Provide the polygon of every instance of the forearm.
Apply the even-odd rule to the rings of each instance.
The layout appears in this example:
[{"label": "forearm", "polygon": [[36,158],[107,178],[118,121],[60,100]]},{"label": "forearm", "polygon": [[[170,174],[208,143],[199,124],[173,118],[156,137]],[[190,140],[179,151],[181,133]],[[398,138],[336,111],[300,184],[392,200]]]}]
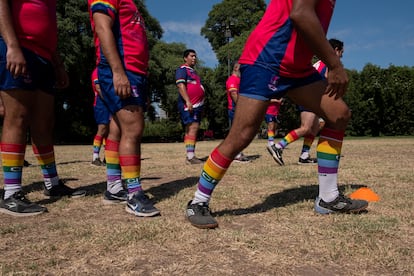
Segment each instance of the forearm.
[{"label": "forearm", "polygon": [[178,91],[181,96],[186,103],[191,102],[186,89],[185,85],[183,83],[179,83],[181,84],[178,84],[177,89],[178,87]]},{"label": "forearm", "polygon": [[6,44],[8,48],[15,48],[20,47],[13,25],[12,17],[11,15],[11,11],[8,0],[0,0],[0,33]]},{"label": "forearm", "polygon": [[329,68],[334,68],[343,65],[326,38],[326,35],[323,29],[315,11],[315,7],[318,1],[319,0],[296,0],[294,2],[290,17],[298,33],[307,43],[315,55],[319,57],[327,66]]},{"label": "forearm", "polygon": [[230,95],[231,98],[234,103],[236,103],[238,98],[238,93],[236,92],[231,92]]}]

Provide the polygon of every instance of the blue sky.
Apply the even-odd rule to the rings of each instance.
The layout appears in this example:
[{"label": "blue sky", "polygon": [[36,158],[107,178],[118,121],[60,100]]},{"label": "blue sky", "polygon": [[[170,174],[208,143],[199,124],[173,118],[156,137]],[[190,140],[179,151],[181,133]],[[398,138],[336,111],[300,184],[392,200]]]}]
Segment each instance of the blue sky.
[{"label": "blue sky", "polygon": [[[337,0],[335,11],[327,37],[330,38],[335,37],[345,42],[345,52],[342,60],[346,68],[351,69],[362,70],[365,64],[370,63],[386,68],[391,64],[398,66],[414,66],[414,22],[412,18],[414,9],[414,0],[385,1],[363,0]],[[199,58],[203,60],[207,66],[214,67],[217,63],[215,56],[207,40],[200,35],[200,31],[213,5],[222,2],[218,0],[149,0],[145,2],[151,15],[158,19],[164,31],[163,40],[167,42],[181,42],[186,44],[188,48],[193,48],[197,51]]]}]

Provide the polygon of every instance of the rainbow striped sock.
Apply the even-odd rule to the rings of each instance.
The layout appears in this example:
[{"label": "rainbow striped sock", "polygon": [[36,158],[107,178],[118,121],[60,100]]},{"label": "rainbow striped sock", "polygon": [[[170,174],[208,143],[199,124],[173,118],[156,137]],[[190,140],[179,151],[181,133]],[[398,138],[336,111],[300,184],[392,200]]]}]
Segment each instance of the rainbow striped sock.
[{"label": "rainbow striped sock", "polygon": [[303,158],[304,159],[309,157],[310,156],[309,151],[310,153],[310,149],[315,138],[315,136],[311,134],[304,136],[304,139],[301,154],[301,158]]},{"label": "rainbow striped sock", "polygon": [[337,176],[342,145],[344,135],[344,131],[339,131],[331,129],[324,128],[320,133],[320,137],[317,148],[318,169],[319,177],[319,197],[323,199],[326,202],[330,202],[334,200],[339,194],[337,182]]},{"label": "rainbow striped sock", "polygon": [[278,142],[277,147],[283,149],[289,144],[299,139],[300,138],[295,131],[296,130],[293,130],[287,134],[283,139]]},{"label": "rainbow striped sock", "polygon": [[119,157],[122,173],[126,183],[127,184],[128,194],[131,195],[137,192],[142,191],[142,188],[140,178],[141,159],[139,155],[120,155]]},{"label": "rainbow striped sock", "polygon": [[232,161],[232,159],[226,157],[219,152],[218,148],[215,148],[203,166],[203,170],[199,179],[196,192],[192,203],[195,204],[202,202],[209,202],[212,193],[216,186],[222,178],[226,172]]},{"label": "rainbow striped sock", "polygon": [[98,135],[95,135],[93,142],[93,160],[98,159],[103,140],[103,137]]},{"label": "rainbow striped sock", "polygon": [[195,154],[196,136],[187,135],[187,133],[184,137],[184,142],[186,150],[187,157],[188,159],[192,159],[195,155]]},{"label": "rainbow striped sock", "polygon": [[273,130],[269,130],[269,128],[267,132],[268,140],[268,145],[273,145],[274,143],[275,132]]},{"label": "rainbow striped sock", "polygon": [[107,173],[107,190],[111,193],[115,194],[123,189],[122,182],[120,162],[119,155],[119,142],[108,139],[107,138],[106,143],[105,153]]},{"label": "rainbow striped sock", "polygon": [[36,157],[41,168],[43,176],[46,189],[50,190],[54,186],[59,185],[59,179],[56,166],[55,159],[54,150],[53,145],[37,146],[33,144],[32,147],[34,154]]},{"label": "rainbow striped sock", "polygon": [[4,183],[4,199],[11,197],[15,193],[22,189],[22,171],[24,160],[25,151],[26,145],[19,144],[15,144],[1,143],[1,155],[3,171]]}]

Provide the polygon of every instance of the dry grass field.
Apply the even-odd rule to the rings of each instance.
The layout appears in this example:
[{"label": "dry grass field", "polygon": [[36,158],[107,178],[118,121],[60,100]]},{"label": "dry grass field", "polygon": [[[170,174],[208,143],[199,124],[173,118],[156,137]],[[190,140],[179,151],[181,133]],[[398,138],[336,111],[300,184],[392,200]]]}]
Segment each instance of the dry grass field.
[{"label": "dry grass field", "polygon": [[[24,188],[30,199],[45,205],[50,212],[35,217],[15,218],[0,213],[0,275],[414,275],[414,137],[402,138],[346,139],[343,148],[339,179],[343,191],[347,194],[362,186],[368,186],[380,195],[381,201],[370,204],[367,213],[356,215],[318,215],[313,212],[313,201],[318,191],[316,165],[296,165],[302,140],[292,144],[284,151],[285,167],[279,167],[265,150],[266,140],[254,140],[244,153],[258,158],[248,164],[233,163],[213,195],[211,208],[220,225],[216,230],[203,230],[192,227],[184,218],[185,205],[192,198],[202,165],[185,165],[183,143],[159,144],[144,144],[142,148],[142,181],[144,188],[161,211],[161,216],[153,218],[138,218],[126,213],[122,205],[102,205],[102,194],[106,187],[105,168],[91,166],[92,146],[56,146],[56,155],[60,177],[71,187],[82,187],[88,191],[88,196],[80,199],[47,200],[43,197],[40,170],[37,165],[24,169]],[[196,144],[198,157],[207,156],[220,141],[209,141]],[[30,147],[25,158],[36,164]],[[315,156],[315,144],[311,152]]]}]

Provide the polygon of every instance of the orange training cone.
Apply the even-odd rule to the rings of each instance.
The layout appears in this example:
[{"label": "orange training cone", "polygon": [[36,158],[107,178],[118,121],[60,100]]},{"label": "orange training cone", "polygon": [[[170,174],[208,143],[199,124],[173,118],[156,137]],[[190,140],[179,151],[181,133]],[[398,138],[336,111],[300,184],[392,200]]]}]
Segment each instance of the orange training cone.
[{"label": "orange training cone", "polygon": [[370,189],[366,187],[362,187],[364,188],[360,188],[350,194],[349,197],[352,199],[360,199],[365,200],[369,202],[376,202],[380,200],[380,198],[375,192]]}]

